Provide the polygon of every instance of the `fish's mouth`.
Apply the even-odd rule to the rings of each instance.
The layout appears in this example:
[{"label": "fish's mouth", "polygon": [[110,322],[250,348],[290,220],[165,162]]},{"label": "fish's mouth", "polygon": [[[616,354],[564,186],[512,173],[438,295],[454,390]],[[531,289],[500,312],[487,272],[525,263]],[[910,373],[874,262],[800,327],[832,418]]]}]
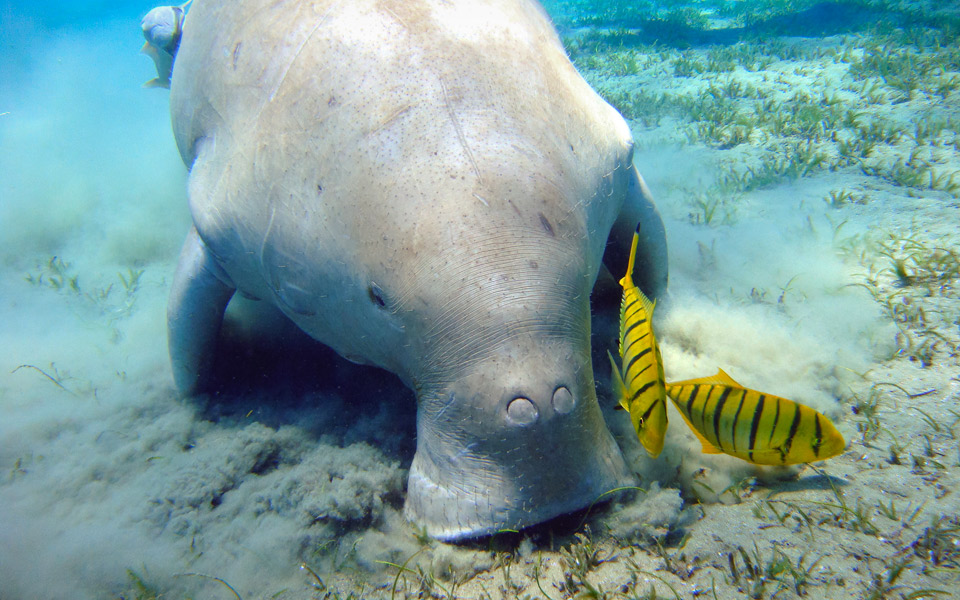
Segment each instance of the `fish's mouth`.
[{"label": "fish's mouth", "polygon": [[[450,429],[458,411],[447,408],[438,411],[451,420],[438,421],[422,404],[418,416],[418,447],[409,474],[405,515],[433,537],[445,541],[456,541],[489,535],[506,530],[518,530],[588,506],[612,490],[633,484],[634,476],[629,472],[618,446],[607,429],[592,389],[577,403],[560,391],[560,404],[571,409],[565,414],[525,398],[516,398],[501,405],[507,421],[514,419],[516,423],[494,422],[474,422],[465,430]],[[536,406],[536,415],[524,401]]]}]

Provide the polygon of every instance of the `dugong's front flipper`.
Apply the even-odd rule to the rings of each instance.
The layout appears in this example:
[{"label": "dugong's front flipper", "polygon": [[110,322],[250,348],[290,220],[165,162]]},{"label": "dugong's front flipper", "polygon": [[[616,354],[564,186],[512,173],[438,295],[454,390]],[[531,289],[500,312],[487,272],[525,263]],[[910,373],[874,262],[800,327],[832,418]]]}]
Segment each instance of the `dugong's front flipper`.
[{"label": "dugong's front flipper", "polygon": [[191,228],[181,252],[172,286],[168,307],[168,342],[175,383],[178,389],[185,394],[197,393],[208,375],[211,366],[216,342],[225,309],[236,289],[209,251],[195,229]]},{"label": "dugong's front flipper", "polygon": [[668,273],[667,243],[664,225],[648,187],[634,165],[629,181],[627,194],[620,212],[611,230],[606,251],[604,255],[604,262],[612,273],[620,273],[627,263],[633,234],[640,223],[640,234],[637,255],[645,259],[637,262],[633,278],[637,285],[651,298],[660,298],[667,291]]}]

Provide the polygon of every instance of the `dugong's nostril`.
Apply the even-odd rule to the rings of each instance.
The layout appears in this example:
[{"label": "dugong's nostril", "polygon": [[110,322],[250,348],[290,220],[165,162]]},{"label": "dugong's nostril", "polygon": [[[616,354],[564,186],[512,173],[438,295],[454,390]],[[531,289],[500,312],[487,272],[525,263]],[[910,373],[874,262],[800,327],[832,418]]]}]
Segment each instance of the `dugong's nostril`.
[{"label": "dugong's nostril", "polygon": [[507,407],[507,415],[509,420],[515,424],[523,426],[528,425],[536,421],[539,416],[539,412],[537,406],[529,399],[522,397],[517,397],[510,401]]},{"label": "dugong's nostril", "polygon": [[560,414],[565,414],[571,411],[574,406],[574,399],[572,394],[566,386],[560,386],[554,392],[552,400],[553,407],[556,412]]}]

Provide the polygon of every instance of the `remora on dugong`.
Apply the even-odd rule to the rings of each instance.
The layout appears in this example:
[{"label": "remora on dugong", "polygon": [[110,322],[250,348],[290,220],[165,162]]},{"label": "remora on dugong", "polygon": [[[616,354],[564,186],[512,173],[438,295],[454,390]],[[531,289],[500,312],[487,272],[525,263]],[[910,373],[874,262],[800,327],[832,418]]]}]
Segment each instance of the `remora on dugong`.
[{"label": "remora on dugong", "polygon": [[188,192],[194,225],[181,252],[168,309],[170,352],[176,385],[187,394],[203,388],[225,308],[235,291],[273,303],[307,333],[349,359],[390,369],[415,391],[418,403],[416,453],[410,469],[405,514],[435,538],[454,540],[528,526],[588,505],[602,494],[634,479],[604,422],[596,399],[590,349],[590,294],[605,252],[624,264],[636,223],[643,231],[635,280],[652,297],[667,286],[666,243],[662,222],[632,161],[632,139],[626,122],[576,73],[543,9],[532,0],[195,0],[187,16],[172,76],[171,113],[177,145],[190,170]]}]

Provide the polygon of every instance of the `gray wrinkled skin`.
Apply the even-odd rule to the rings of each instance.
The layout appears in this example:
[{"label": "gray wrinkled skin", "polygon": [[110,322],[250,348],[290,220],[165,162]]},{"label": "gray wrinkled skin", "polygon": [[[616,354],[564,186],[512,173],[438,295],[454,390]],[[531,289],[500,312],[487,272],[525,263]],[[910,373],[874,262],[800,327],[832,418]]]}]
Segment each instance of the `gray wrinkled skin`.
[{"label": "gray wrinkled skin", "polygon": [[590,504],[604,492],[633,480],[596,404],[590,353],[590,295],[609,235],[613,253],[624,257],[638,219],[644,226],[636,279],[652,295],[666,286],[666,246],[661,220],[632,163],[632,142],[627,124],[576,74],[541,7],[526,0],[238,0],[230,2],[196,0],[188,15],[173,72],[171,106],[175,137],[189,171],[189,200],[195,226],[181,254],[168,312],[170,350],[176,384],[186,394],[202,389],[225,306],[235,290],[275,304],[303,330],[349,359],[396,372],[418,397],[417,451],[409,475],[406,515],[438,539],[455,540],[531,525]]}]

